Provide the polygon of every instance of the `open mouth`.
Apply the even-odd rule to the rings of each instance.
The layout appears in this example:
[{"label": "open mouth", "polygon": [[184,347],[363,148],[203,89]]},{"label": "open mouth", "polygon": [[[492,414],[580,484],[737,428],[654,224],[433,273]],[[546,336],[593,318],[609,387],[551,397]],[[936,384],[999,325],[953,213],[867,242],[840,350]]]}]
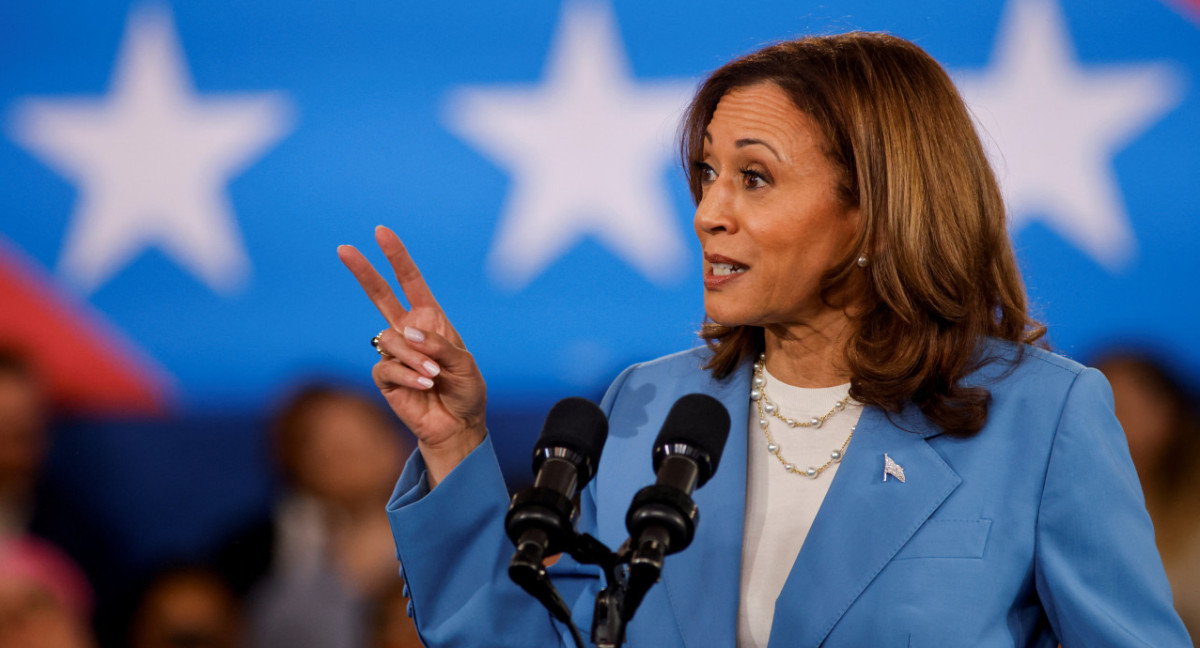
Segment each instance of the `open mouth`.
[{"label": "open mouth", "polygon": [[745,272],[748,268],[745,266],[729,263],[711,263],[712,273],[715,276],[725,276]]}]

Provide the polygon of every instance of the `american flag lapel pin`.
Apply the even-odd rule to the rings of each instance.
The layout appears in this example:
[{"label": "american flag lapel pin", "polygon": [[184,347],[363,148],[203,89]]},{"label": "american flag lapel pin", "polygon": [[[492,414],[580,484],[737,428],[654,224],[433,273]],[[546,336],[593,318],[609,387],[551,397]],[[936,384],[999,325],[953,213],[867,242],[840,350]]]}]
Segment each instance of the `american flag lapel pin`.
[{"label": "american flag lapel pin", "polygon": [[889,475],[904,483],[905,481],[905,476],[903,468],[893,460],[885,453],[884,461],[883,480],[885,483],[887,480]]}]

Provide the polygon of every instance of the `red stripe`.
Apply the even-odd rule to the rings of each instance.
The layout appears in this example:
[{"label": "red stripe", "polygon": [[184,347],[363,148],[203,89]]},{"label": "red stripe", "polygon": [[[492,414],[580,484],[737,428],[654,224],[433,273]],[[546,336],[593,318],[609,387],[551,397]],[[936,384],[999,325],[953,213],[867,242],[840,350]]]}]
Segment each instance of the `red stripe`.
[{"label": "red stripe", "polygon": [[0,345],[26,353],[46,382],[54,403],[69,413],[92,415],[161,414],[167,407],[170,378],[106,323],[101,315],[63,294],[52,280],[0,238]]},{"label": "red stripe", "polygon": [[1167,4],[1179,8],[1183,14],[1199,24],[1200,24],[1200,0],[1165,0]]}]

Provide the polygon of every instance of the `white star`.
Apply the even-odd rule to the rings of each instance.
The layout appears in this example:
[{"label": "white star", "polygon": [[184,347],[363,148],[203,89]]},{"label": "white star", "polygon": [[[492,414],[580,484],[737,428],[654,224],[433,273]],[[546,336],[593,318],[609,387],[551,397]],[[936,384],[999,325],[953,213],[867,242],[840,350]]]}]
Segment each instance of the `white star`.
[{"label": "white star", "polygon": [[199,98],[194,91],[168,9],[155,5],[134,10],[129,17],[107,98],[25,99],[13,110],[12,137],[78,186],[79,196],[59,260],[59,272],[84,291],[96,290],[149,246],[157,246],[217,292],[230,292],[248,275],[249,265],[224,185],[290,129],[290,104],[277,93]]},{"label": "white star", "polygon": [[1010,0],[1000,27],[988,72],[960,76],[959,85],[980,124],[1004,191],[1014,233],[1034,218],[1042,218],[1048,226],[1112,272],[1129,263],[1136,250],[1136,241],[1127,217],[1112,161],[1113,156],[1178,103],[1181,96],[1178,73],[1165,64],[1108,65],[1083,67],[1076,61],[1063,16],[1053,0]]},{"label": "white star", "polygon": [[450,127],[498,163],[509,168],[515,177],[488,257],[490,272],[495,282],[514,290],[525,286],[586,235],[593,236],[649,279],[659,284],[679,277],[687,251],[663,181],[664,166],[672,160],[671,136],[692,89],[692,83],[677,81],[633,84],[613,15],[604,5],[574,2],[564,8],[540,87],[495,87],[462,89],[451,98],[447,118]]}]

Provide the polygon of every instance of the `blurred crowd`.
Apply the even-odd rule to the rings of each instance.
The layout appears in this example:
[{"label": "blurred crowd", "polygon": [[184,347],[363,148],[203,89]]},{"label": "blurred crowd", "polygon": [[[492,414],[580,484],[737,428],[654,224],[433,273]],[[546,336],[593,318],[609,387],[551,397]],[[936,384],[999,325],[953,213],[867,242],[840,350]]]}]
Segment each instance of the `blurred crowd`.
[{"label": "blurred crowd", "polygon": [[[279,492],[268,514],[221,540],[202,557],[188,556],[141,574],[105,574],[104,533],[93,533],[85,511],[70,511],[71,497],[59,496],[43,474],[53,428],[49,408],[35,371],[18,354],[0,351],[0,648],[284,648],[414,648],[421,645],[407,613],[403,587],[384,506],[412,446],[410,437],[373,395],[330,384],[301,388],[280,408],[264,438],[270,441],[275,465],[262,467],[278,474]],[[122,578],[133,595],[118,604],[97,599],[92,580]]]},{"label": "blurred crowd", "polygon": [[[374,395],[332,385],[313,385],[298,390],[280,407],[264,436],[270,443],[279,485],[270,513],[221,540],[204,559],[167,564],[140,576],[129,606],[99,606],[88,573],[80,565],[105,565],[103,534],[93,533],[85,511],[70,511],[71,498],[60,496],[41,474],[51,439],[50,412],[35,372],[16,354],[0,351],[0,648],[33,648],[414,648],[421,645],[409,617],[384,505],[411,447],[411,439]],[[1200,409],[1194,389],[1151,354],[1138,351],[1112,351],[1091,359],[1113,386],[1116,413],[1125,429],[1179,611],[1193,636],[1200,636]],[[97,609],[120,619],[96,619]]]},{"label": "blurred crowd", "polygon": [[1116,412],[1128,439],[1130,451],[1142,485],[1148,510],[1154,524],[1157,544],[1174,594],[1176,607],[1194,640],[1200,640],[1200,410],[1195,389],[1170,370],[1167,362],[1151,353],[1139,350],[1113,350],[1099,356],[1091,362],[1106,375],[1112,386]]}]

